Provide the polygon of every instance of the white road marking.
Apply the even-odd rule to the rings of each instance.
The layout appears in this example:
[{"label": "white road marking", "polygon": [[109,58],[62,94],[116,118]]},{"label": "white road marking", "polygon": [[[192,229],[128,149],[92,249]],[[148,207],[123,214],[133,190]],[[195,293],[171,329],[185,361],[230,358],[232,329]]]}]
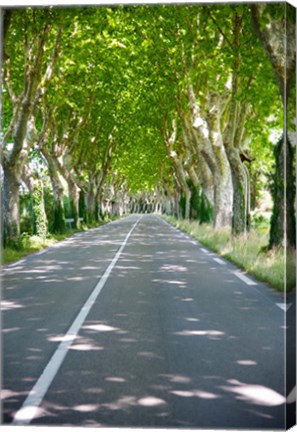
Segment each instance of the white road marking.
[{"label": "white road marking", "polygon": [[288,310],[292,305],[292,303],[276,303],[276,307],[277,306],[284,311],[287,312]]},{"label": "white road marking", "polygon": [[238,270],[234,271],[232,273],[248,285],[257,285],[257,283],[253,281],[249,278],[243,274]]},{"label": "white road marking", "polygon": [[[229,271],[236,276],[248,285],[252,286],[256,286],[259,284],[248,277],[243,274],[242,271],[238,270],[233,271]],[[260,295],[264,298],[271,303],[275,304],[276,306],[285,311],[289,309],[292,304],[290,302],[289,304],[283,303],[276,303],[264,295],[261,291],[256,288],[255,288]],[[213,256],[217,254],[213,253],[212,253],[206,249],[199,247],[200,251],[201,251],[209,256]],[[221,265],[227,265],[227,263],[219,258],[213,257],[214,262],[215,261]],[[172,230],[176,231],[181,232],[175,228],[174,228],[166,221],[161,218],[158,219],[160,219],[167,225],[169,226],[171,230]],[[195,241],[191,241],[191,237],[187,236],[188,240],[190,240],[192,244],[193,244],[197,246],[199,244]],[[202,263],[207,263],[205,262],[199,262]],[[183,232],[181,235],[183,236]]]},{"label": "white road marking", "polygon": [[26,261],[23,259],[21,260],[16,262],[7,266],[7,267],[11,268],[15,267],[24,263]]},{"label": "white road marking", "polygon": [[226,265],[226,261],[225,263],[222,259],[218,258],[214,258],[212,259],[221,265]]},{"label": "white road marking", "polygon": [[133,226],[125,238],[121,246],[98,283],[78,314],[53,355],[36,383],[25,400],[21,408],[16,413],[12,425],[28,425],[34,418],[43,399],[63,362],[66,355],[71,345],[75,339],[83,323],[105,284],[112,270],[116,264],[128,240],[136,226],[142,218],[142,215]]}]

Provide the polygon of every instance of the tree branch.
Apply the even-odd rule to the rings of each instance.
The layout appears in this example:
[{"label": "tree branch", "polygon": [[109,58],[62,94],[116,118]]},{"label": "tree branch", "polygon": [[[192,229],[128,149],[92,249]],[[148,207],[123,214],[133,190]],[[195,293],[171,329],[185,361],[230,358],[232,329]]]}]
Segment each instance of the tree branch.
[{"label": "tree branch", "polygon": [[211,19],[218,29],[221,34],[224,38],[230,47],[233,49],[233,45],[232,44],[228,38],[219,25],[215,19],[209,11],[208,14]]}]

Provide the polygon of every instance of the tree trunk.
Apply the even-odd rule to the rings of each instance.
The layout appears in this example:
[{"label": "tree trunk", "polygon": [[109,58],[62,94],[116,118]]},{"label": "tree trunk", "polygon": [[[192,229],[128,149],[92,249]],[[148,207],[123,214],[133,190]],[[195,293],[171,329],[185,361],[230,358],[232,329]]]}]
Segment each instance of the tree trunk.
[{"label": "tree trunk", "polygon": [[181,213],[179,204],[180,198],[180,194],[179,192],[175,191],[174,196],[174,212],[177,218],[180,219],[182,218],[182,214]]},{"label": "tree trunk", "polygon": [[192,194],[190,188],[188,188],[185,193],[185,199],[186,197],[185,206],[185,219],[188,220],[190,219],[191,205],[191,196]]},{"label": "tree trunk", "polygon": [[3,196],[3,234],[4,246],[17,240],[20,234],[19,206],[19,190],[20,182],[18,174],[13,168],[4,165],[3,168],[4,179]]},{"label": "tree trunk", "polygon": [[98,222],[104,220],[106,209],[105,211],[105,207],[103,203],[103,192],[101,188],[99,187],[98,186],[95,196],[95,218],[96,222]]},{"label": "tree trunk", "polygon": [[35,234],[45,240],[48,232],[48,223],[46,214],[45,210],[44,195],[44,189],[43,184],[41,180],[40,180],[35,183],[34,188],[33,195],[33,206],[34,218]]},{"label": "tree trunk", "polygon": [[228,151],[228,156],[230,164],[231,170],[233,189],[233,206],[232,229],[232,233],[235,235],[245,234],[247,227],[247,184],[248,180],[246,174],[246,172],[240,159],[239,152],[237,149],[233,148]]},{"label": "tree trunk", "polygon": [[[288,19],[286,14],[292,6],[285,4],[283,6],[283,16],[269,21],[264,28],[261,25],[261,19],[269,17],[269,4],[264,5],[256,4],[251,5],[251,16],[253,27],[269,59],[275,73],[283,103],[284,110],[287,114],[288,103],[293,83],[296,78],[296,23]],[[282,137],[275,148],[275,167],[273,191],[273,197],[274,205],[271,220],[269,248],[282,245],[296,247],[295,226],[295,188],[293,162],[293,150],[286,133],[287,123]]]},{"label": "tree trunk", "polygon": [[250,215],[251,209],[251,184],[250,173],[248,167],[244,164],[242,164],[243,167],[245,171],[246,175],[247,182],[246,183],[246,220],[247,230],[250,231],[251,225],[251,213]]},{"label": "tree trunk", "polygon": [[54,184],[53,187],[54,204],[53,213],[53,218],[51,230],[54,233],[64,233],[66,230],[66,226],[64,208],[64,189],[57,184]]},{"label": "tree trunk", "polygon": [[233,201],[232,203],[233,194],[232,185],[232,181],[231,176],[229,179],[225,179],[220,176],[216,174],[214,177],[215,186],[214,191],[214,228],[218,229],[226,227],[230,227],[232,222],[232,209]]},{"label": "tree trunk", "polygon": [[72,216],[74,220],[74,228],[78,229],[80,228],[79,211],[79,199],[80,189],[76,184],[71,181],[68,181],[69,192],[69,196],[71,212]]},{"label": "tree trunk", "polygon": [[[222,110],[220,106],[221,103],[217,94],[212,94],[212,107],[206,116],[207,120],[203,116],[200,108],[196,101],[196,97],[191,86],[188,92],[189,103],[192,114],[192,118],[191,127],[186,117],[184,120],[188,133],[192,135],[192,141],[196,150],[199,161],[203,160],[208,169],[211,174],[214,188],[213,202],[214,218],[214,228],[218,229],[226,226],[230,226],[232,215],[232,187],[230,166],[223,143],[223,139],[220,126],[220,122]],[[210,184],[210,181],[206,182],[203,183]]]},{"label": "tree trunk", "polygon": [[89,179],[89,185],[87,193],[87,198],[86,203],[87,201],[87,222],[91,224],[96,220],[96,216],[95,212],[96,208],[95,201],[95,195],[93,186],[91,181]]},{"label": "tree trunk", "polygon": [[4,239],[5,243],[17,240],[20,233],[19,208],[19,194],[20,178],[25,163],[26,163],[30,148],[28,136],[28,129],[34,122],[34,109],[38,100],[39,95],[37,88],[40,81],[42,68],[42,62],[45,50],[44,49],[45,41],[45,33],[36,40],[36,48],[35,57],[28,60],[33,60],[32,68],[25,78],[23,97],[17,101],[12,101],[14,105],[14,113],[9,127],[2,140],[2,148],[6,148],[9,131],[12,137],[13,147],[8,156],[3,157],[4,183],[4,201],[3,206],[4,214]]},{"label": "tree trunk", "polygon": [[41,156],[45,159],[49,172],[50,179],[52,186],[54,201],[52,220],[52,225],[51,223],[50,230],[54,233],[63,233],[66,231],[66,227],[64,207],[64,188],[58,173],[59,167],[56,161],[56,158],[52,156],[48,151],[44,145],[40,152]]},{"label": "tree trunk", "polygon": [[269,250],[275,246],[291,246],[296,247],[295,211],[294,205],[295,203],[295,185],[293,173],[293,150],[289,139],[282,136],[275,148],[274,152],[276,163],[274,176],[273,195],[273,200],[274,204],[271,222]]},{"label": "tree trunk", "polygon": [[80,191],[79,198],[79,214],[80,216],[83,220],[85,223],[87,220],[87,212],[86,197],[85,192],[82,188]]}]

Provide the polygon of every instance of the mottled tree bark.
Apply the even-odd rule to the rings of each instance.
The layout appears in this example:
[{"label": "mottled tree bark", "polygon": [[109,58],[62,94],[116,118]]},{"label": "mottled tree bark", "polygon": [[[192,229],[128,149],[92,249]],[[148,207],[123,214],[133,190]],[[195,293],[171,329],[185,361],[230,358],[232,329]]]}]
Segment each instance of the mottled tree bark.
[{"label": "mottled tree bark", "polygon": [[44,146],[40,149],[40,153],[44,158],[48,167],[50,179],[52,186],[54,200],[53,213],[53,222],[50,228],[53,233],[62,233],[66,231],[66,227],[64,207],[64,188],[58,173],[59,171],[59,166],[55,157],[51,155],[46,146]]},{"label": "mottled tree bark", "polygon": [[234,235],[238,235],[246,233],[247,229],[247,197],[248,187],[247,185],[248,181],[245,169],[240,159],[239,151],[235,148],[231,148],[228,152],[228,156],[230,164],[231,170],[233,189],[233,204],[232,227],[232,231]]},{"label": "mottled tree bark", "polygon": [[77,229],[81,228],[80,227],[79,212],[79,202],[80,188],[71,180],[73,179],[68,178],[67,180],[69,192],[69,196],[71,211],[72,216],[74,220],[74,227]]},{"label": "mottled tree bark", "polygon": [[[232,187],[230,167],[223,143],[222,134],[220,128],[221,112],[220,101],[217,94],[212,95],[212,99],[210,103],[210,111],[207,117],[207,121],[202,115],[201,110],[196,101],[196,97],[191,86],[188,91],[189,103],[192,114],[192,133],[192,139],[196,148],[197,156],[204,159],[212,175],[214,191],[213,201],[214,215],[214,228],[219,229],[230,225],[232,212]],[[187,126],[188,132],[191,128]]]},{"label": "mottled tree bark", "polygon": [[91,174],[89,174],[88,179],[88,186],[86,194],[87,217],[87,222],[92,224],[97,219],[96,216],[96,194],[94,182]]},{"label": "mottled tree bark", "polygon": [[[3,136],[1,144],[1,157],[3,165],[4,175],[4,204],[3,208],[4,214],[3,220],[4,228],[4,235],[7,240],[16,240],[20,233],[19,209],[17,208],[19,205],[18,190],[20,186],[20,181],[24,166],[27,160],[31,144],[29,136],[34,128],[35,117],[42,92],[44,93],[50,81],[57,58],[61,31],[59,30],[57,34],[56,44],[53,49],[51,58],[48,62],[48,66],[44,75],[42,77],[42,70],[44,66],[45,49],[48,35],[51,27],[46,18],[41,32],[37,35],[33,35],[31,40],[26,44],[26,59],[23,89],[18,96],[15,95],[12,88],[10,74],[11,60],[4,45],[5,57],[5,61],[3,71],[3,79],[7,87],[13,108],[11,121]],[[5,13],[6,27],[4,30],[5,44],[9,36],[8,28],[10,23],[13,18],[13,12]],[[14,143],[12,149],[8,151],[7,144],[10,140]]]},{"label": "mottled tree bark", "polygon": [[[185,170],[180,155],[178,155],[174,149],[174,144],[176,140],[176,125],[173,121],[172,128],[172,133],[170,134],[166,130],[165,138],[165,142],[168,156],[172,164],[174,170],[174,174],[176,182],[179,186],[181,194],[185,196],[186,203],[185,206],[185,219],[190,219],[191,199],[191,191],[187,183],[186,171]],[[178,204],[178,209],[177,214],[179,218],[183,216],[180,210]]]},{"label": "mottled tree bark", "polygon": [[[274,71],[283,103],[284,111],[286,114],[293,80],[296,76],[296,23],[290,21],[286,15],[287,9],[293,7],[288,4],[283,3],[283,16],[278,17],[265,26],[261,25],[261,19],[267,12],[269,15],[269,6],[267,3],[264,8],[257,4],[251,5],[251,16],[253,27],[269,59]],[[296,247],[295,226],[295,186],[292,147],[287,136],[287,124],[285,124],[283,136],[275,148],[275,167],[273,193],[274,208],[271,220],[269,249],[280,245]]]},{"label": "mottled tree bark", "polygon": [[42,180],[36,180],[35,185],[32,197],[33,199],[34,226],[34,233],[45,241],[48,231],[48,222],[46,213],[45,209],[44,194],[44,188]]},{"label": "mottled tree bark", "polygon": [[271,224],[269,246],[270,249],[277,245],[290,246],[296,247],[296,239],[295,216],[294,208],[295,198],[295,179],[293,175],[293,160],[294,158],[292,145],[287,137],[282,136],[275,148],[274,151],[276,163],[274,176],[273,193],[273,211],[271,219]]},{"label": "mottled tree bark", "polygon": [[4,181],[3,188],[3,201],[2,205],[3,211],[3,237],[4,245],[14,241],[19,237],[20,233],[19,206],[19,195],[20,179],[18,174],[15,170],[8,166],[4,165],[3,168]]}]

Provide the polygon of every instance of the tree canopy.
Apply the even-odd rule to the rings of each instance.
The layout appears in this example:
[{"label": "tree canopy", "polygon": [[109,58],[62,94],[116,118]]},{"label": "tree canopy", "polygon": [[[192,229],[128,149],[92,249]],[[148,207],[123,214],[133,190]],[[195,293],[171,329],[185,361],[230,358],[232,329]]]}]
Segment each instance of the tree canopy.
[{"label": "tree canopy", "polygon": [[[69,196],[71,213],[78,227],[82,217],[91,221],[103,217],[106,212],[122,212],[160,209],[165,212],[203,219],[201,204],[210,208],[215,228],[231,226],[235,235],[249,230],[251,206],[255,206],[258,191],[266,187],[276,164],[274,136],[281,136],[284,125],[283,83],[276,56],[265,52],[272,38],[268,30],[283,19],[284,3],[265,5],[265,11],[256,9],[247,4],[146,5],[108,7],[38,8],[8,9],[4,11],[2,164],[4,179],[3,185],[4,229],[6,239],[12,239],[20,235],[19,187],[22,182],[37,188],[38,179],[30,170],[34,159],[45,166],[54,199],[51,227],[55,230],[65,229],[65,195]],[[287,20],[295,25],[294,16],[287,5]],[[293,58],[296,51],[294,43],[289,42],[287,48]],[[193,201],[201,203],[192,211]],[[294,104],[289,102],[289,110],[294,110]],[[295,66],[291,61],[289,66],[293,71]],[[294,88],[293,78],[289,84]]]}]

